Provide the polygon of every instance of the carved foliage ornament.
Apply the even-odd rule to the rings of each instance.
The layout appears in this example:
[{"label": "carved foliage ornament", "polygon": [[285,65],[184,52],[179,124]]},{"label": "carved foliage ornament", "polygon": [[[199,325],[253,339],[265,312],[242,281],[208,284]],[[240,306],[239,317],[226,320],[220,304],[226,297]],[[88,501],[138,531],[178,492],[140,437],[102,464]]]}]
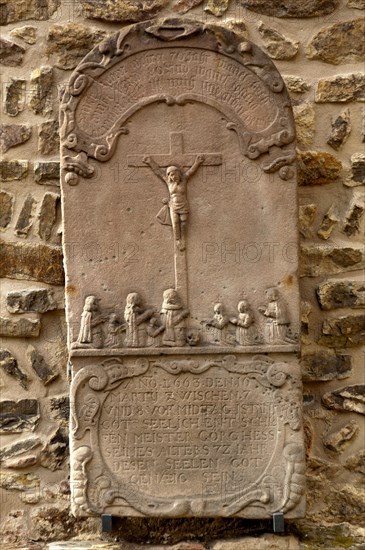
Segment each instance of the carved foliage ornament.
[{"label": "carved foliage ornament", "polygon": [[[66,181],[71,185],[77,184],[80,177],[91,178],[95,170],[88,163],[90,158],[103,162],[109,160],[114,153],[119,135],[128,133],[129,119],[135,112],[155,102],[178,105],[194,102],[204,103],[218,110],[224,117],[228,129],[236,133],[242,154],[252,160],[258,159],[265,173],[278,171],[281,179],[289,179],[295,174],[291,165],[295,158],[294,142],[295,136],[294,124],[288,95],[283,80],[271,60],[255,45],[248,41],[243,41],[230,31],[212,25],[184,20],[167,19],[156,23],[146,22],[123,29],[94,48],[84,59],[74,72],[64,93],[60,111],[60,133],[64,148],[63,169]],[[247,112],[251,110],[253,98],[260,106],[261,116],[247,118]],[[84,109],[93,119],[92,134],[84,120]],[[213,59],[218,71],[207,70],[205,62]],[[179,64],[187,71],[182,79],[174,71]],[[150,78],[147,84],[141,85],[141,80]],[[180,55],[189,55],[189,59],[181,59]],[[172,73],[168,75],[169,62]]]}]

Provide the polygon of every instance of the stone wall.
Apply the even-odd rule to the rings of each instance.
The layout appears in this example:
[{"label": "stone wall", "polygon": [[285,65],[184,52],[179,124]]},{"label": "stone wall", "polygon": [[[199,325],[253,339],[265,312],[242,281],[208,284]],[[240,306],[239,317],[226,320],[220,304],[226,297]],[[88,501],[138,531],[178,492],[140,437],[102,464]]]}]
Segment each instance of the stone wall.
[{"label": "stone wall", "polygon": [[[365,536],[365,501],[364,398],[365,288],[362,278],[365,259],[362,234],[364,230],[365,132],[364,19],[365,0],[139,0],[7,0],[0,0],[0,63],[2,67],[0,145],[1,152],[0,175],[2,183],[0,196],[1,262],[1,302],[0,401],[1,465],[0,475],[3,542],[20,549],[21,544],[99,535],[100,522],[93,519],[75,521],[69,513],[68,454],[68,382],[64,301],[64,283],[61,246],[62,230],[59,188],[58,100],[73,68],[93,46],[125,24],[159,16],[190,17],[223,25],[259,44],[274,60],[290,91],[296,119],[298,143],[298,179],[300,206],[302,321],[302,358],[306,444],[308,456],[308,510],[306,520],[287,522],[286,529],[294,538],[277,542],[265,537],[254,548],[298,548],[296,540],[305,548],[360,548]],[[271,523],[234,520],[118,520],[116,535],[134,542],[174,543],[180,541],[201,540],[195,548],[212,547],[213,541],[249,536],[260,536],[271,531]],[[282,252],[272,243],[256,243],[255,256],[245,258],[253,262],[259,253],[268,255],[269,261],[280,261]],[[74,254],[99,255],[94,242],[82,250],[74,242]],[[251,548],[248,538],[231,548]],[[217,542],[214,548],[229,548]]]}]

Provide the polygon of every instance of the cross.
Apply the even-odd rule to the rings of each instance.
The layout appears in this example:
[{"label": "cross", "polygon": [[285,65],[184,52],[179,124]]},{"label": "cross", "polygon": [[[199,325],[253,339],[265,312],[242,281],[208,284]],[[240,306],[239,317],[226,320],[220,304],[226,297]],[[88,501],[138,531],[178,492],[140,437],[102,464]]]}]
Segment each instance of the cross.
[{"label": "cross", "polygon": [[[176,166],[183,172],[184,176],[189,175],[189,170],[184,171],[184,168],[193,169],[192,175],[199,166],[217,166],[222,164],[222,158],[221,154],[211,153],[204,153],[202,161],[196,164],[199,153],[184,153],[183,134],[180,132],[170,132],[170,150],[169,154],[139,155],[128,155],[127,160],[128,166],[142,168],[152,168],[155,173],[169,186],[164,173],[160,168],[167,168],[171,166]],[[179,248],[179,240],[177,243],[174,233],[174,257],[175,287],[186,306],[188,306],[188,291],[187,268],[187,262],[185,245]],[[148,157],[153,158],[153,163],[150,161],[149,167],[144,160]],[[187,217],[187,213],[184,222],[181,221],[181,228],[183,222],[185,228]],[[184,239],[184,234],[180,235],[180,239]],[[185,181],[185,194],[186,192],[186,179]]]},{"label": "cross", "polygon": [[[156,162],[162,167],[166,168],[171,165],[176,165],[182,168],[185,167],[192,166],[198,153],[192,153],[184,154],[183,134],[180,132],[170,132],[170,150],[169,154],[161,154],[151,155]],[[217,166],[222,164],[221,154],[211,153],[212,154],[204,153],[205,159],[201,166]],[[146,168],[146,164],[142,161],[146,154],[142,155],[128,155],[127,159],[128,161],[128,166],[133,167],[141,167]]]}]

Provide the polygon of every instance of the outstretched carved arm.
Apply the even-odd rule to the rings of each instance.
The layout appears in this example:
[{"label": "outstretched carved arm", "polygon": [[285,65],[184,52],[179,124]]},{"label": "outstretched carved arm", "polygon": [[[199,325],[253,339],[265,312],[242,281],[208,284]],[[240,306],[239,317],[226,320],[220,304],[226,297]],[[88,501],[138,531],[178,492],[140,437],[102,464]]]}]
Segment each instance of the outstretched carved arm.
[{"label": "outstretched carved arm", "polygon": [[151,156],[147,156],[143,158],[143,162],[150,167],[155,174],[166,183],[165,178],[165,173],[161,168],[154,160]]},{"label": "outstretched carved arm", "polygon": [[192,176],[197,170],[202,163],[204,162],[205,158],[203,155],[197,155],[196,159],[193,165],[185,172],[185,176],[188,178]]}]

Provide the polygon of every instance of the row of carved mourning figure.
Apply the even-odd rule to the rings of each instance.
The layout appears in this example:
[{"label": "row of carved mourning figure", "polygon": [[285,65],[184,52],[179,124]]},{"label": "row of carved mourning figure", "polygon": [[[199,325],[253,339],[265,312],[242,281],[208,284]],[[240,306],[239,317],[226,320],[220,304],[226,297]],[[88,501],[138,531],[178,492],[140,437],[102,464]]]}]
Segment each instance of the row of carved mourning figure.
[{"label": "row of carved mourning figure", "polygon": [[166,346],[174,347],[206,345],[237,346],[249,346],[263,344],[294,344],[298,338],[292,334],[286,306],[276,287],[266,289],[266,304],[257,309],[264,320],[262,327],[258,327],[255,316],[246,298],[242,300],[237,305],[238,313],[234,316],[228,316],[222,303],[214,304],[212,319],[201,322],[202,329],[188,328],[189,310],[184,306],[178,292],[174,289],[164,290],[161,312],[156,312],[155,308],[144,306],[138,293],[132,292],[127,295],[124,316],[115,312],[103,313],[100,308],[100,299],[93,295],[86,297],[82,314],[79,334],[77,340],[73,344],[73,348],[133,348]]}]

